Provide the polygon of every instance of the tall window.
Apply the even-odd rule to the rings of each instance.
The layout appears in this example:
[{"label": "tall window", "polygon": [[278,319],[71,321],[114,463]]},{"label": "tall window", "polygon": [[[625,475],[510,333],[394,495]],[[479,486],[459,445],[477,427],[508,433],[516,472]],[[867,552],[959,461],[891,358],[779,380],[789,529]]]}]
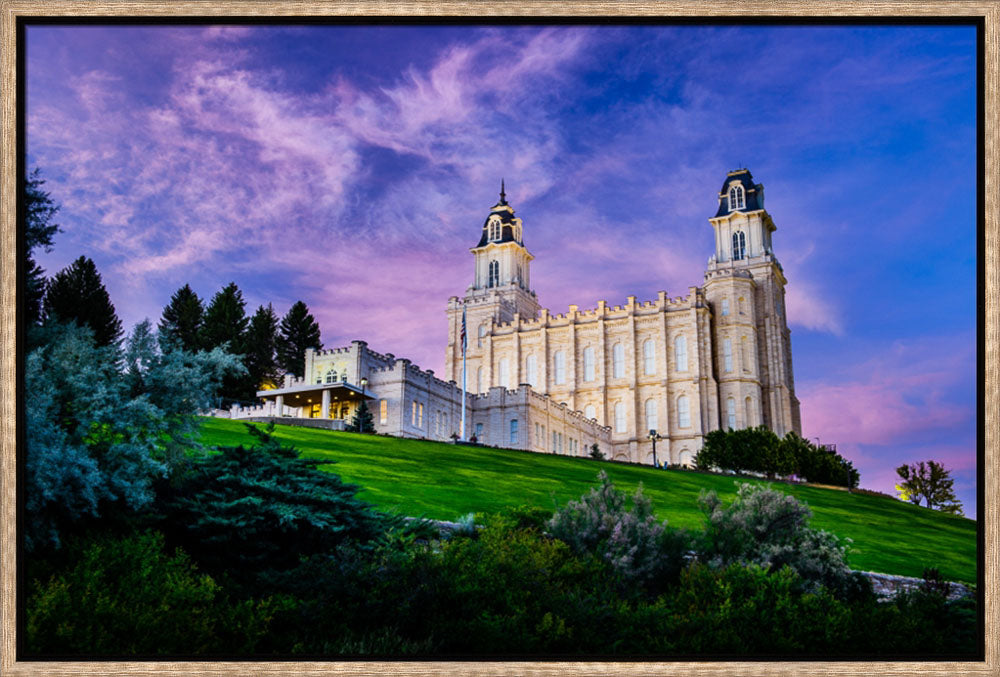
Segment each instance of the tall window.
[{"label": "tall window", "polygon": [[646,340],[643,345],[644,369],[644,375],[651,375],[655,374],[655,348],[653,340]]},{"label": "tall window", "polygon": [[484,393],[483,372],[483,367],[478,367],[476,375],[476,393]]},{"label": "tall window", "polygon": [[595,380],[595,374],[594,351],[593,347],[586,347],[583,352],[584,372],[584,381],[591,381]]},{"label": "tall window", "polygon": [[732,240],[733,242],[733,254],[732,256],[733,260],[743,260],[746,256],[746,244],[745,235],[742,231],[738,231],[733,234]]},{"label": "tall window", "polygon": [[499,262],[495,260],[489,262],[488,271],[488,287],[492,287],[499,286]]},{"label": "tall window", "polygon": [[645,403],[645,410],[646,426],[647,430],[654,430],[658,428],[657,403],[655,399],[649,398]]},{"label": "tall window", "polygon": [[625,411],[625,406],[623,402],[616,402],[614,412],[615,432],[621,433],[626,432]]},{"label": "tall window", "polygon": [[518,445],[518,420],[513,418],[510,422],[510,445]]},{"label": "tall window", "polygon": [[411,425],[417,426],[417,413],[418,405],[416,401],[412,401],[411,421]]},{"label": "tall window", "polygon": [[481,324],[478,329],[477,346],[481,348],[483,344],[483,340],[486,334],[487,329],[485,324]]},{"label": "tall window", "polygon": [[727,424],[728,428],[732,429],[736,429],[736,413],[735,400],[732,398],[727,398]]},{"label": "tall window", "polygon": [[325,378],[326,383],[331,384],[337,382],[337,378],[338,374],[335,370],[331,369],[331,370],[327,371]]},{"label": "tall window", "polygon": [[728,316],[730,311],[729,302],[729,298],[724,298],[721,302],[721,316]]},{"label": "tall window", "polygon": [[753,406],[752,399],[748,396],[745,400],[745,426],[749,428],[752,424],[753,418]]},{"label": "tall window", "polygon": [[556,431],[552,431],[552,453],[558,453],[558,437]]},{"label": "tall window", "polygon": [[483,442],[483,423],[476,423],[474,436],[475,436],[477,441],[481,443]]},{"label": "tall window", "polygon": [[387,399],[381,399],[379,405],[379,409],[380,413],[379,420],[381,425],[386,425],[388,417],[387,403]]},{"label": "tall window", "polygon": [[526,382],[534,388],[537,388],[537,360],[535,354],[531,354],[527,356],[525,363]]},{"label": "tall window", "polygon": [[566,376],[565,371],[565,356],[562,351],[558,351],[553,355],[554,369],[554,384],[564,384]]},{"label": "tall window", "polygon": [[723,342],[723,350],[724,372],[732,372],[732,352],[731,339],[727,338]]},{"label": "tall window", "polygon": [[749,343],[746,336],[742,336],[740,340],[742,370],[745,372],[751,372],[751,365]]},{"label": "tall window", "polygon": [[746,303],[744,297],[738,297],[738,311],[740,315],[745,314],[746,310]]},{"label": "tall window", "polygon": [[682,395],[677,399],[678,423],[679,428],[685,428],[690,427],[691,423],[690,418],[690,407],[688,398],[686,395]]},{"label": "tall window", "polygon": [[675,338],[675,354],[676,370],[682,372],[687,371],[688,369],[687,349],[686,336],[680,335]]},{"label": "tall window", "polygon": [[498,377],[499,385],[505,388],[509,388],[508,371],[508,358],[500,358],[498,366]]},{"label": "tall window", "polygon": [[497,219],[493,219],[495,220],[490,221],[489,228],[489,241],[496,241],[500,240],[501,236],[501,222]]},{"label": "tall window", "polygon": [[729,193],[729,201],[730,211],[745,208],[745,196],[743,187],[739,184],[731,186]]},{"label": "tall window", "polygon": [[586,418],[591,419],[596,419],[596,410],[594,405],[590,404],[585,407],[584,413]]},{"label": "tall window", "polygon": [[417,428],[423,428],[423,422],[424,406],[422,403],[418,405],[418,409]]},{"label": "tall window", "polygon": [[624,378],[624,349],[622,344],[616,343],[613,347],[613,378]]}]

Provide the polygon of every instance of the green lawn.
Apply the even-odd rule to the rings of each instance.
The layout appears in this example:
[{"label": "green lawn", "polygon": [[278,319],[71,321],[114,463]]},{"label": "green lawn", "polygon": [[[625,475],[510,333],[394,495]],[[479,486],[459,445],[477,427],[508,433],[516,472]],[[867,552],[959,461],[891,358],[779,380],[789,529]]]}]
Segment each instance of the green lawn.
[{"label": "green lawn", "polygon": [[[325,468],[362,487],[361,497],[385,510],[451,521],[468,512],[492,512],[508,506],[529,505],[551,508],[582,495],[595,483],[598,470],[605,469],[618,487],[632,492],[641,481],[659,516],[673,526],[695,528],[702,524],[696,501],[701,489],[715,489],[725,501],[735,496],[734,478],[690,471],[669,471],[586,459],[319,430],[278,425],[275,436],[297,448],[306,457],[328,459],[336,464]],[[852,568],[919,577],[927,566],[937,567],[948,580],[976,581],[976,522],[883,497],[850,494],[844,491],[776,483],[777,487],[806,502],[814,510],[813,526],[853,539],[848,559]],[[202,442],[210,446],[248,444],[253,441],[242,422],[223,419],[203,419]]]}]

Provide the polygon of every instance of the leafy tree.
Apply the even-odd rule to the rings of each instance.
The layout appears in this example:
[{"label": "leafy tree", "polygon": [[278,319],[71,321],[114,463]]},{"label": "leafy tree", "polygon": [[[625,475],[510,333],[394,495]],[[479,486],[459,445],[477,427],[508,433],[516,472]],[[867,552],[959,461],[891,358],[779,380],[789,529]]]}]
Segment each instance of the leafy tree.
[{"label": "leafy tree", "polygon": [[202,346],[201,333],[204,316],[204,309],[202,301],[189,285],[185,284],[173,294],[168,305],[164,307],[159,325],[159,331],[164,340],[172,340],[177,342],[182,349],[192,352],[199,350]]},{"label": "leafy tree", "polygon": [[590,446],[589,456],[596,460],[604,460],[605,456],[596,442]]},{"label": "leafy tree", "polygon": [[[231,354],[238,355],[242,361],[247,352],[246,335],[248,321],[245,311],[245,302],[241,292],[235,283],[231,283],[213,296],[205,312],[202,328],[203,346],[207,349],[221,347]],[[248,385],[247,371],[237,374],[230,373],[223,381],[221,391],[225,398],[232,400],[245,401],[251,400],[256,395]]]},{"label": "leafy tree", "polygon": [[276,347],[278,331],[278,317],[269,303],[266,307],[260,305],[251,320],[247,331],[247,351],[245,360],[250,384],[256,392],[263,385],[275,386],[278,382],[279,372],[276,356]]},{"label": "leafy tree", "polygon": [[928,507],[955,514],[962,515],[962,505],[956,498],[953,488],[954,481],[950,476],[950,472],[941,464],[931,461],[902,465],[895,470],[902,481],[896,486],[901,498],[919,506],[923,499]]},{"label": "leafy tree", "polygon": [[351,432],[368,433],[375,432],[373,416],[367,405],[367,402],[363,400],[356,411],[351,423],[344,427],[346,431]]},{"label": "leafy tree", "polygon": [[43,270],[33,258],[33,251],[40,246],[47,252],[51,250],[54,235],[60,230],[54,219],[60,207],[52,201],[49,193],[43,190],[44,181],[41,177],[39,168],[35,168],[26,178],[24,186],[24,209],[23,218],[24,248],[21,262],[26,272],[25,322],[28,327],[38,324],[42,318],[42,307],[46,283]]},{"label": "leafy tree", "polygon": [[304,302],[298,300],[289,310],[287,314],[282,318],[277,346],[278,364],[284,371],[300,377],[304,376],[304,356],[307,348],[321,349],[321,339],[320,328]]},{"label": "leafy tree", "polygon": [[58,273],[49,281],[44,300],[44,311],[46,317],[89,327],[93,334],[94,341],[98,347],[115,346],[120,342],[123,335],[122,324],[117,315],[94,262],[86,256],[82,256]]}]

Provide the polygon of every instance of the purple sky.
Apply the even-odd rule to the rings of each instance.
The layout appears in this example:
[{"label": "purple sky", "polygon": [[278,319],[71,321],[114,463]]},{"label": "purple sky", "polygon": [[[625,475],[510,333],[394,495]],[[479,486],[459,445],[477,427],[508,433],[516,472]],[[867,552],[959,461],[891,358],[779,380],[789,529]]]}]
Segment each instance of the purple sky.
[{"label": "purple sky", "polygon": [[447,297],[462,294],[472,278],[472,248],[504,176],[508,198],[524,222],[524,241],[535,256],[531,280],[542,304],[556,312],[636,295],[641,302],[699,285],[714,243],[709,218],[727,170],[746,165],[766,188],[767,208],[777,224],[773,247],[789,278],[787,309],[805,435],[833,444],[861,470],[863,486],[892,493],[897,464],[937,458],[952,468],[967,515],[975,515],[976,32],[970,27],[733,27],[729,26],[371,27],[30,26],[27,30],[28,166],[40,166],[53,198],[62,205],[56,247],[39,260],[51,275],[83,253],[95,260],[125,326],[158,316],[174,291],[187,282],[206,300],[232,280],[242,289],[250,312],[270,301],[281,315],[299,298],[316,314],[328,348],[357,338],[443,374]]}]

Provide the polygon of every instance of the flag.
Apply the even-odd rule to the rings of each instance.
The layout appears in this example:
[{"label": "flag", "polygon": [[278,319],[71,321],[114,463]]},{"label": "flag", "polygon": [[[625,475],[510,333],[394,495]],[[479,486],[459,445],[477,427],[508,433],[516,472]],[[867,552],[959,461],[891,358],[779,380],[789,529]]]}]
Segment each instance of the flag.
[{"label": "flag", "polygon": [[466,310],[463,306],[463,312],[460,339],[463,352],[466,350],[467,344],[466,321]]}]

